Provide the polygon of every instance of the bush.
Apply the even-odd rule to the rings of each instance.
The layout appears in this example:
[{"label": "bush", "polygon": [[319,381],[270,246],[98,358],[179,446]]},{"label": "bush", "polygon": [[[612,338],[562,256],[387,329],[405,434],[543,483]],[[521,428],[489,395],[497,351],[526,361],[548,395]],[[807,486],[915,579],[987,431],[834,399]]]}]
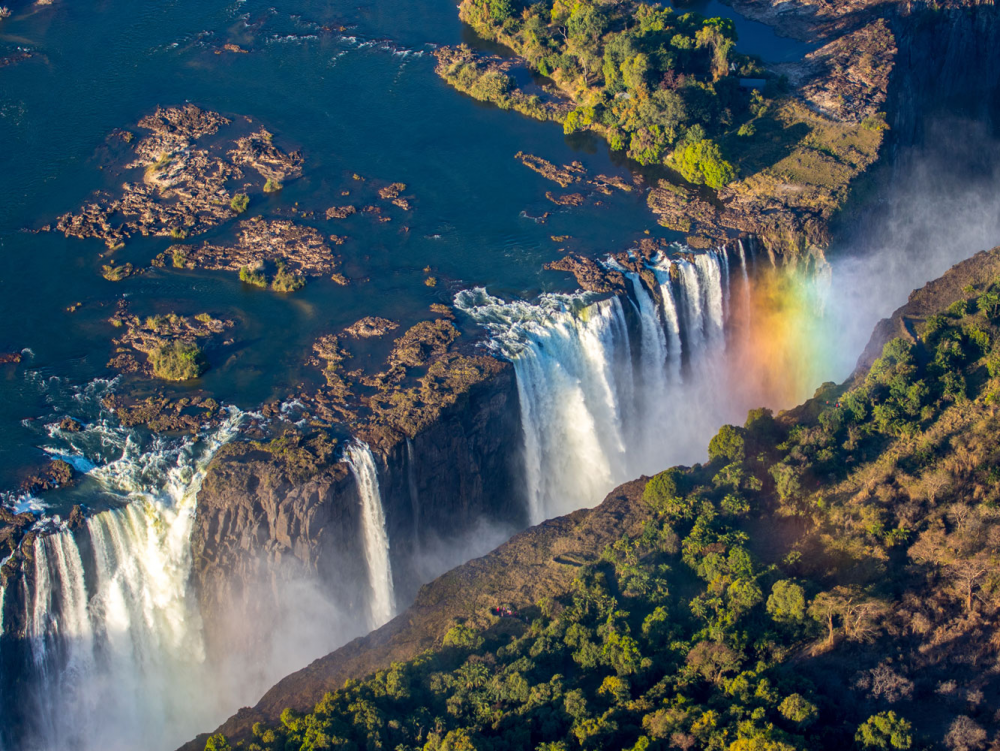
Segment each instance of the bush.
[{"label": "bush", "polygon": [[127,263],[121,266],[107,265],[102,265],[102,274],[107,281],[119,282],[131,275],[134,269],[131,263]]},{"label": "bush", "polygon": [[172,341],[161,345],[150,355],[150,359],[154,373],[158,377],[166,380],[177,381],[189,380],[200,376],[207,367],[202,351],[196,344],[182,341]]},{"label": "bush", "polygon": [[266,182],[263,189],[265,193],[277,192],[282,190],[283,186],[281,182],[277,180],[274,180],[269,178]]},{"label": "bush", "polygon": [[245,283],[264,288],[268,286],[267,276],[261,270],[252,270],[247,267],[241,267],[239,274],[240,280]]},{"label": "bush", "polygon": [[279,264],[278,268],[271,286],[274,291],[287,293],[295,291],[305,286],[306,282],[305,278],[301,275],[288,271],[284,264]]},{"label": "bush", "polygon": [[247,209],[249,204],[249,196],[243,193],[234,195],[230,203],[230,207],[235,213],[240,214],[244,213]]}]

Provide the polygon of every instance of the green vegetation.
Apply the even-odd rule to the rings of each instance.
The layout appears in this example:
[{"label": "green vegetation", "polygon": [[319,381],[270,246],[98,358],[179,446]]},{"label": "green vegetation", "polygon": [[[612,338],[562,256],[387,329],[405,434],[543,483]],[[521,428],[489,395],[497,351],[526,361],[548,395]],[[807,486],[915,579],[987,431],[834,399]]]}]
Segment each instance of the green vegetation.
[{"label": "green vegetation", "polygon": [[237,214],[241,214],[245,212],[249,205],[249,195],[241,193],[233,196],[230,203],[231,209]]},{"label": "green vegetation", "polygon": [[[277,270],[273,280],[271,286],[274,291],[286,293],[295,291],[305,286],[306,282],[305,278],[299,274],[295,274],[289,271],[284,263],[279,261],[277,265]],[[242,269],[241,271],[241,280],[242,278]]]},{"label": "green vegetation", "polygon": [[133,274],[134,268],[130,262],[116,267],[113,263],[102,265],[102,275],[106,280],[116,282],[121,281]]},{"label": "green vegetation", "polygon": [[263,189],[265,193],[277,192],[283,189],[283,185],[279,180],[273,179],[268,178],[265,183]]},{"label": "green vegetation", "polygon": [[[996,690],[982,666],[996,663],[995,621],[1000,611],[1000,424],[1000,283],[967,288],[966,297],[940,314],[910,322],[915,338],[890,340],[868,372],[842,387],[826,383],[804,407],[776,417],[765,409],[752,410],[743,426],[724,426],[710,443],[708,464],[663,471],[648,481],[642,494],[647,520],[639,533],[607,546],[598,560],[582,561],[571,587],[533,604],[521,603],[521,618],[495,618],[485,630],[457,621],[442,635],[441,647],[330,692],[307,715],[285,710],[276,726],[257,724],[244,747],[257,751],[322,749],[635,750],[783,751],[923,748],[942,741],[949,748],[985,749],[993,711],[981,688]],[[216,736],[213,748],[227,748],[225,737]]]},{"label": "green vegetation", "polygon": [[247,284],[264,288],[268,287],[268,281],[266,276],[260,269],[254,270],[244,266],[240,268],[239,277],[241,281]]},{"label": "green vegetation", "polygon": [[150,354],[150,361],[155,375],[160,378],[173,381],[181,381],[193,379],[201,375],[207,368],[202,351],[196,344],[179,340],[174,340],[161,345]]},{"label": "green vegetation", "polygon": [[[739,87],[740,76],[766,76],[756,60],[735,52],[736,28],[730,19],[709,18],[641,2],[602,2],[598,0],[544,0],[530,4],[493,0],[463,0],[459,14],[482,35],[512,47],[533,71],[551,78],[576,107],[568,110],[535,104],[535,117],[562,120],[566,134],[588,128],[606,137],[613,148],[623,150],[642,164],[682,164],[685,178],[717,188],[735,179],[735,168],[724,159],[719,144],[709,140],[740,129],[760,113],[750,92]],[[476,72],[474,63],[467,58],[464,71],[441,65],[438,71],[458,88],[508,108],[519,94],[508,74],[494,67]]]}]

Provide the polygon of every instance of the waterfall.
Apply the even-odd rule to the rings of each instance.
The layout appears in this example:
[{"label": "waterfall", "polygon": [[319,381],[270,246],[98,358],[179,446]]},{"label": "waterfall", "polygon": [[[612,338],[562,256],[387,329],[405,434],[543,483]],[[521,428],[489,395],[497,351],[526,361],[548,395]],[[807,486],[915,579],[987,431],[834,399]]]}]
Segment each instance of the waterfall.
[{"label": "waterfall", "polygon": [[345,458],[355,478],[361,500],[363,541],[372,597],[370,603],[370,626],[374,629],[389,621],[394,615],[395,605],[388,539],[376,467],[370,447],[362,442],[354,442],[345,449]]},{"label": "waterfall", "polygon": [[[24,703],[27,727],[20,728],[13,747],[24,749],[126,749],[145,745],[155,737],[157,746],[172,747],[218,721],[232,709],[221,701],[203,650],[200,615],[189,585],[191,563],[190,542],[197,493],[207,465],[217,449],[235,435],[242,415],[233,409],[219,428],[200,436],[171,442],[161,438],[145,449],[135,435],[115,436],[122,453],[116,461],[93,467],[88,476],[106,496],[118,499],[119,507],[96,514],[77,530],[64,528],[38,538],[33,547],[32,586],[22,577],[25,592],[30,594],[26,635],[34,668],[18,701]],[[89,439],[106,447],[115,433],[107,424],[88,428]]]},{"label": "waterfall", "polygon": [[536,303],[498,300],[479,288],[458,292],[454,303],[491,333],[490,347],[512,361],[516,374],[522,421],[529,512],[532,523],[597,503],[615,486],[642,473],[653,473],[678,462],[703,460],[704,446],[719,424],[745,415],[745,406],[729,404],[721,361],[725,354],[730,285],[729,254],[724,249],[669,259],[661,255],[648,264],[659,288],[659,306],[636,271],[628,271],[609,259],[607,266],[622,271],[632,284],[625,304],[632,306],[639,326],[631,334],[620,295],[605,299],[591,293],[541,296]]},{"label": "waterfall", "polygon": [[419,551],[421,544],[421,513],[418,488],[416,478],[415,467],[416,467],[414,454],[413,443],[410,437],[406,437],[407,457],[407,479],[413,520],[414,540],[414,548]]}]

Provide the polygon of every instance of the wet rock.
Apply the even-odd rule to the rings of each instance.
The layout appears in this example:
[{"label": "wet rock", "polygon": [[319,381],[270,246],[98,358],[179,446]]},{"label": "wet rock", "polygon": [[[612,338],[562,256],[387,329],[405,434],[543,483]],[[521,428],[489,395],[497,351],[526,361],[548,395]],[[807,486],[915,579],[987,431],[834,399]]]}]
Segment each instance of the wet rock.
[{"label": "wet rock", "polygon": [[584,202],[584,196],[579,193],[573,193],[559,196],[547,191],[544,196],[549,200],[561,206],[581,206]]},{"label": "wet rock", "polygon": [[389,185],[378,190],[379,197],[385,200],[392,200],[398,198],[401,192],[406,189],[406,185],[400,182],[396,182]]},{"label": "wet rock", "polygon": [[234,164],[253,168],[267,180],[276,183],[282,183],[287,180],[300,176],[304,160],[299,152],[285,153],[273,144],[273,134],[262,127],[259,131],[236,141],[236,149],[229,152],[229,156]]},{"label": "wet rock", "polygon": [[565,165],[561,168],[542,158],[519,151],[514,157],[522,162],[525,166],[540,174],[547,179],[557,182],[561,187],[565,188],[572,184],[581,180],[586,173],[586,171],[581,163],[575,161],[570,165]]},{"label": "wet rock", "polygon": [[353,324],[344,330],[346,334],[354,338],[365,338],[380,337],[397,328],[399,324],[391,320],[374,316],[368,316]]},{"label": "wet rock", "polygon": [[55,227],[69,237],[101,239],[110,249],[118,249],[133,235],[167,236],[179,239],[197,235],[238,215],[228,186],[231,181],[245,178],[241,167],[251,167],[267,179],[287,179],[301,175],[302,157],[298,153],[286,154],[273,145],[271,134],[264,130],[237,140],[235,149],[226,153],[222,144],[204,142],[232,123],[226,117],[190,104],[183,107],[160,108],[139,121],[138,128],[147,133],[133,145],[133,159],[123,167],[127,170],[142,170],[141,176],[125,182],[119,195],[102,192],[76,212],[60,216]]},{"label": "wet rock", "polygon": [[103,400],[104,406],[113,412],[120,423],[127,428],[142,425],[156,432],[198,433],[204,426],[217,424],[224,414],[215,400],[202,394],[170,399],[162,394],[145,397],[136,397],[126,393],[116,393],[108,396]]},{"label": "wet rock", "polygon": [[358,212],[354,205],[344,205],[346,206],[332,207],[326,210],[325,215],[327,219],[343,219]]},{"label": "wet rock", "polygon": [[68,416],[61,419],[59,423],[59,429],[63,431],[72,433],[79,432],[83,429],[83,424],[74,418]]},{"label": "wet rock", "polygon": [[133,275],[135,270],[132,264],[127,262],[123,265],[117,266],[113,264],[107,264],[102,266],[102,275],[106,280],[116,282],[121,281]]},{"label": "wet rock", "polygon": [[154,260],[155,265],[230,271],[256,270],[280,263],[291,272],[307,276],[329,275],[339,266],[339,257],[335,255],[325,241],[322,234],[312,227],[297,224],[289,220],[266,220],[257,217],[241,221],[238,242],[234,245],[221,245],[206,243],[196,246],[174,246]]},{"label": "wet rock", "polygon": [[547,264],[543,267],[548,270],[566,271],[573,274],[579,286],[585,290],[605,294],[613,293],[617,294],[626,292],[625,278],[621,272],[606,267],[589,258],[574,254],[570,254],[556,261]]},{"label": "wet rock", "polygon": [[83,509],[79,504],[74,504],[66,521],[66,523],[69,529],[78,529],[86,524],[86,516]]},{"label": "wet rock", "polygon": [[49,465],[42,470],[27,477],[20,483],[20,490],[22,494],[31,495],[69,485],[74,480],[74,471],[71,465],[60,459],[53,459]]},{"label": "wet rock", "polygon": [[[189,317],[170,313],[152,316],[142,319],[129,313],[127,304],[122,302],[111,321],[114,326],[125,331],[113,340],[115,355],[107,365],[123,373],[150,376],[154,375],[156,358],[163,348],[178,343],[193,345],[200,351],[206,346],[216,343],[226,331],[234,327],[235,321],[216,319],[205,313]],[[141,353],[149,359],[141,362],[135,358],[135,353]]]}]

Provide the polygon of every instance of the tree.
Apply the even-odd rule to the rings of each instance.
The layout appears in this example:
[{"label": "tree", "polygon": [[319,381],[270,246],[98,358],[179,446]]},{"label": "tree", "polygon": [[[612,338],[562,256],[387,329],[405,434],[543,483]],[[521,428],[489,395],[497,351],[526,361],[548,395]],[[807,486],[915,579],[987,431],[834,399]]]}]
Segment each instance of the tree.
[{"label": "tree", "polygon": [[959,716],[953,721],[945,738],[945,743],[951,751],[978,751],[986,745],[987,737],[987,731],[968,716]]},{"label": "tree", "polygon": [[218,733],[211,736],[206,742],[205,751],[228,751],[232,748],[224,734]]},{"label": "tree", "polygon": [[702,640],[688,654],[686,659],[689,666],[710,682],[717,683],[727,674],[737,671],[740,665],[740,655],[724,644]]},{"label": "tree", "polygon": [[513,15],[513,6],[510,0],[489,0],[488,4],[490,17],[495,21],[501,24]]},{"label": "tree", "polygon": [[788,720],[800,728],[804,728],[812,724],[818,718],[818,710],[815,704],[811,703],[798,693],[794,693],[784,699],[778,708],[779,713]]},{"label": "tree", "polygon": [[876,714],[872,716],[859,727],[855,736],[856,741],[865,748],[874,749],[909,749],[912,744],[912,724],[890,711]]},{"label": "tree", "polygon": [[473,629],[467,626],[461,624],[457,624],[448,630],[443,639],[444,646],[463,648],[473,650],[477,650],[483,645],[483,638]]},{"label": "tree", "polygon": [[708,451],[710,460],[715,460],[721,458],[726,459],[730,462],[742,462],[745,457],[745,441],[742,429],[732,425],[723,425],[718,432],[709,442]]},{"label": "tree", "polygon": [[856,587],[839,586],[828,592],[823,592],[816,596],[808,608],[808,612],[811,617],[827,626],[828,630],[827,646],[833,646],[835,639],[836,627],[838,620],[846,636],[853,641],[870,641],[877,628],[877,621],[885,609],[884,603],[869,597]]},{"label": "tree", "polygon": [[622,77],[622,83],[626,89],[637,94],[643,94],[647,93],[647,77],[650,66],[648,56],[642,52],[621,63],[620,69]]},{"label": "tree", "polygon": [[715,189],[720,189],[735,178],[735,170],[722,156],[720,148],[711,139],[704,138],[699,140],[686,139],[674,152],[671,163],[687,181],[697,184],[705,184]]},{"label": "tree", "polygon": [[694,514],[689,504],[685,503],[678,486],[677,480],[680,476],[679,470],[672,468],[659,473],[650,479],[647,483],[643,493],[643,501],[660,514],[673,518],[681,517],[687,518]]},{"label": "tree", "polygon": [[766,610],[776,622],[784,624],[798,624],[805,620],[806,612],[806,606],[805,593],[801,586],[790,580],[779,580],[772,586],[772,590],[766,604]]}]

